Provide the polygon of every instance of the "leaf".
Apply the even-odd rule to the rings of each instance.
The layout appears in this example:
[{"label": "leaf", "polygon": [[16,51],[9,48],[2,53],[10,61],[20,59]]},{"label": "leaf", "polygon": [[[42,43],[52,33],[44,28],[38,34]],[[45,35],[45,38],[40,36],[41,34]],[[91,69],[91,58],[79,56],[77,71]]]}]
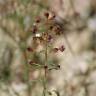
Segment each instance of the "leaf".
[{"label": "leaf", "polygon": [[52,69],[59,70],[60,69],[60,65],[59,64],[49,63],[48,66],[48,70],[54,70]]},{"label": "leaf", "polygon": [[32,69],[40,69],[44,67],[43,65],[39,64],[35,63],[37,64],[33,64],[31,65]]}]

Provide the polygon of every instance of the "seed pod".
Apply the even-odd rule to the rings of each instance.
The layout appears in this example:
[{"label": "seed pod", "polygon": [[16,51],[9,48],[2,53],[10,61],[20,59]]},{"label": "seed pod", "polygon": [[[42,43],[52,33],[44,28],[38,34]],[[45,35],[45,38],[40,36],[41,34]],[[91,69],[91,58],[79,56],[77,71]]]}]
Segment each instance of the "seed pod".
[{"label": "seed pod", "polygon": [[49,13],[47,12],[45,12],[44,15],[48,20],[49,17]]},{"label": "seed pod", "polygon": [[27,50],[29,52],[33,52],[33,49],[30,47],[28,47]]},{"label": "seed pod", "polygon": [[60,65],[58,63],[57,67],[60,69]]},{"label": "seed pod", "polygon": [[41,19],[40,17],[37,17],[35,22],[38,23],[40,23]]},{"label": "seed pod", "polygon": [[45,69],[49,68],[47,67],[49,66],[44,66]]},{"label": "seed pod", "polygon": [[48,35],[48,41],[50,42],[52,40],[52,36],[50,35]]},{"label": "seed pod", "polygon": [[55,27],[52,26],[50,26],[49,29],[51,30]]},{"label": "seed pod", "polygon": [[58,52],[59,49],[57,48],[53,48],[53,52],[56,52],[54,53]]},{"label": "seed pod", "polygon": [[52,20],[56,17],[55,14],[50,14],[48,19],[51,20]]},{"label": "seed pod", "polygon": [[65,49],[63,45],[59,48],[59,49],[62,53]]},{"label": "seed pod", "polygon": [[56,35],[60,35],[62,31],[61,30],[60,26],[56,26],[55,28],[54,26],[54,30],[56,34]]},{"label": "seed pod", "polygon": [[31,65],[33,64],[35,64],[37,63],[31,60],[27,63]]},{"label": "seed pod", "polygon": [[36,33],[38,29],[36,25],[33,25],[32,32],[34,35]]}]

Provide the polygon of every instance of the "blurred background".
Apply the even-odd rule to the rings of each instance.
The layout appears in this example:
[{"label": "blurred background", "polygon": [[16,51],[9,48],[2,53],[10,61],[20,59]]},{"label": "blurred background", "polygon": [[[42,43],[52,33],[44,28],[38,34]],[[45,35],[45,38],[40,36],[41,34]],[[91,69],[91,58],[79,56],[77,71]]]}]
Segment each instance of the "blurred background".
[{"label": "blurred background", "polygon": [[[26,65],[24,59],[24,51],[26,47],[26,45],[31,46],[38,49],[38,50],[42,49],[43,44],[38,47],[33,44],[32,43],[32,35],[30,32],[30,30],[37,16],[43,18],[43,15],[46,10],[54,12],[56,15],[55,20],[54,22],[61,26],[63,29],[63,34],[56,38],[53,45],[52,46],[56,47],[62,45],[64,45],[65,49],[65,51],[61,53],[52,54],[48,57],[50,62],[53,61],[51,62],[59,63],[61,67],[60,68],[59,70],[54,70],[49,72],[48,79],[48,88],[50,91],[54,90],[58,90],[59,94],[53,93],[50,95],[55,96],[96,96],[96,62],[96,0],[0,0],[0,96],[42,96],[42,80],[41,82],[42,74],[42,70],[30,68],[28,76],[30,83],[26,82]],[[43,61],[43,55],[39,55],[38,53],[33,56],[30,56],[40,63],[44,62]],[[28,94],[27,86],[29,86],[29,88],[30,94]],[[43,27],[42,25],[42,29],[43,31]]]}]

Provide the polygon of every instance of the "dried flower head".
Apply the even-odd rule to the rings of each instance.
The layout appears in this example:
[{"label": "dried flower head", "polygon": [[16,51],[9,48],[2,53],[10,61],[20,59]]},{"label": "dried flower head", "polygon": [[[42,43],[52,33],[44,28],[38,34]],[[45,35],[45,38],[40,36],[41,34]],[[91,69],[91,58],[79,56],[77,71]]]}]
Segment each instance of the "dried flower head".
[{"label": "dried flower head", "polygon": [[32,33],[35,34],[36,33],[38,29],[36,25],[34,24],[32,29]]},{"label": "dried flower head", "polygon": [[51,35],[48,35],[48,41],[51,42],[53,38]]},{"label": "dried flower head", "polygon": [[53,48],[53,52],[56,53],[60,50],[57,48]]},{"label": "dried flower head", "polygon": [[50,26],[49,28],[51,31],[54,27],[55,26]]},{"label": "dried flower head", "polygon": [[29,52],[33,52],[33,49],[30,47],[28,47],[27,50]]},{"label": "dried flower head", "polygon": [[47,65],[43,67],[46,69],[49,67]]},{"label": "dried flower head", "polygon": [[62,31],[60,26],[56,26],[55,28],[54,26],[54,30],[56,34],[56,35],[60,35]]},{"label": "dried flower head", "polygon": [[31,64],[36,64],[36,62],[31,60],[29,60],[28,64],[33,65]]},{"label": "dried flower head", "polygon": [[47,19],[52,20],[56,17],[55,14],[49,14],[49,18]]},{"label": "dried flower head", "polygon": [[66,48],[62,45],[59,49],[62,53],[65,49]]},{"label": "dried flower head", "polygon": [[35,22],[38,23],[40,23],[41,19],[40,17],[37,17]]},{"label": "dried flower head", "polygon": [[45,12],[44,15],[48,20],[49,17],[49,13],[47,12]]}]

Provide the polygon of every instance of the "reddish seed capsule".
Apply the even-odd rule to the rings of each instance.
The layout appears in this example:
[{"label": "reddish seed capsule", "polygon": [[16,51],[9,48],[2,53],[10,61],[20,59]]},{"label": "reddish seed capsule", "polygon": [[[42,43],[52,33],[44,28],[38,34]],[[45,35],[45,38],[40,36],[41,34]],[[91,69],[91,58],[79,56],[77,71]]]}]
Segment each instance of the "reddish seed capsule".
[{"label": "reddish seed capsule", "polygon": [[53,28],[53,26],[49,26],[51,27],[48,29],[52,30]]},{"label": "reddish seed capsule", "polygon": [[59,49],[62,53],[65,49],[63,45],[59,48]]},{"label": "reddish seed capsule", "polygon": [[61,29],[58,25],[57,28],[56,26],[54,30],[56,34],[56,35],[60,35],[61,33]]},{"label": "reddish seed capsule", "polygon": [[53,15],[50,15],[48,19],[51,20],[52,20],[56,17],[55,14],[51,14]]},{"label": "reddish seed capsule", "polygon": [[32,31],[33,35],[34,34],[37,32],[37,27],[38,26],[34,25]]},{"label": "reddish seed capsule", "polygon": [[53,18],[55,18],[56,17],[54,13]]},{"label": "reddish seed capsule", "polygon": [[48,37],[48,41],[50,42],[52,40],[52,36],[50,34]]},{"label": "reddish seed capsule", "polygon": [[31,60],[32,61],[27,62],[31,65],[36,63],[35,62]]},{"label": "reddish seed capsule", "polygon": [[59,68],[60,68],[60,65],[56,66]]},{"label": "reddish seed capsule", "polygon": [[47,67],[49,66],[44,66],[45,69],[49,68]]},{"label": "reddish seed capsule", "polygon": [[32,52],[33,50],[30,46],[29,48],[28,46],[27,51]]},{"label": "reddish seed capsule", "polygon": [[57,48],[53,48],[53,52],[56,52],[54,53],[58,52],[59,49]]},{"label": "reddish seed capsule", "polygon": [[37,18],[36,19],[36,23],[40,23],[41,19],[39,17]]},{"label": "reddish seed capsule", "polygon": [[47,12],[45,12],[44,15],[47,19],[49,17],[49,13]]}]

